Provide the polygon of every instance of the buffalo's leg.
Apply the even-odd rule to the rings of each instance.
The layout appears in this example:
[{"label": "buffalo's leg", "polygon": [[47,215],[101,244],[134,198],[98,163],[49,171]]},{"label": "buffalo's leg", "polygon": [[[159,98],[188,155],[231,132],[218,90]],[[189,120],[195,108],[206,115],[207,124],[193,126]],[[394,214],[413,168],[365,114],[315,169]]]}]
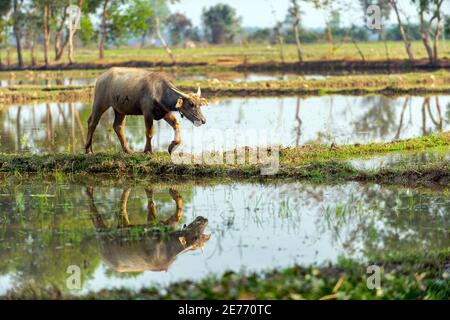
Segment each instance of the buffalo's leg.
[{"label": "buffalo's leg", "polygon": [[88,131],[86,139],[85,150],[86,153],[91,153],[93,152],[92,147],[92,140],[94,132],[102,115],[109,107],[100,108],[97,104],[94,104],[92,113],[91,114],[88,120]]},{"label": "buffalo's leg", "polygon": [[146,112],[145,114],[144,112],[144,118],[146,130],[146,135],[145,133],[146,139],[146,144],[144,149],[144,153],[152,154],[152,147],[151,142],[154,132],[153,121],[153,117],[151,113]]},{"label": "buffalo's leg", "polygon": [[157,210],[155,205],[153,201],[153,190],[148,188],[145,188],[145,190],[147,197],[148,202],[147,207],[148,208],[147,223],[150,224],[156,221],[157,215]]},{"label": "buffalo's leg", "polygon": [[127,204],[130,192],[130,191],[129,187],[128,189],[124,189],[121,196],[119,212],[119,216],[118,227],[128,227],[130,223],[129,224],[129,220],[127,210]]},{"label": "buffalo's leg", "polygon": [[164,116],[164,120],[174,129],[174,138],[170,145],[169,146],[168,150],[170,154],[171,154],[177,146],[181,143],[180,132],[180,126],[178,121],[174,115],[173,113],[169,112]]},{"label": "buffalo's leg", "polygon": [[124,129],[126,121],[126,115],[123,114],[115,110],[114,109],[115,115],[115,120],[114,118],[113,128],[116,133],[118,137],[123,150],[126,153],[132,153],[128,146],[124,132]]},{"label": "buffalo's leg", "polygon": [[86,189],[86,195],[88,195],[91,214],[91,219],[95,228],[98,229],[105,229],[107,228],[100,213],[99,213],[94,201],[93,192],[93,187],[89,185]]},{"label": "buffalo's leg", "polygon": [[175,214],[168,218],[164,223],[164,224],[169,225],[174,228],[176,227],[181,220],[182,216],[182,210],[183,206],[182,199],[181,195],[174,189],[170,188],[169,191],[172,198],[175,202],[176,206],[176,209]]}]

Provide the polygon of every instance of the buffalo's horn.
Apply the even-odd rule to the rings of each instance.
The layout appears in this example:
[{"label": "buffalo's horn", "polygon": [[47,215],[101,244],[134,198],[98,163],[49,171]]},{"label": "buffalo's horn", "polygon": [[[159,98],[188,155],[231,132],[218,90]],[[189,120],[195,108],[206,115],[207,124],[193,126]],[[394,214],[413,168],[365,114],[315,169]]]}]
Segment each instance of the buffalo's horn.
[{"label": "buffalo's horn", "polygon": [[171,87],[172,89],[173,90],[180,95],[185,98],[189,98],[189,96],[181,91],[174,87]]},{"label": "buffalo's horn", "polygon": [[200,98],[201,96],[201,91],[200,87],[198,87],[197,94]]}]

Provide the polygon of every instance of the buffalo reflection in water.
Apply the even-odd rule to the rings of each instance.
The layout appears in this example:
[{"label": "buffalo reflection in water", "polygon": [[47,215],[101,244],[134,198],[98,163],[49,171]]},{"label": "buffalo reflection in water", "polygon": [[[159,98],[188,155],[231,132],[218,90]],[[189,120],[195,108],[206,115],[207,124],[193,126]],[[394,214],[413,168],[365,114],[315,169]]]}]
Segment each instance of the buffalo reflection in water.
[{"label": "buffalo reflection in water", "polygon": [[[121,195],[118,224],[116,228],[107,226],[98,211],[94,201],[93,192],[93,187],[87,187],[86,192],[89,198],[92,221],[98,232],[98,242],[102,258],[107,265],[117,272],[140,272],[148,270],[155,271],[167,271],[171,264],[176,260],[177,256],[185,252],[203,247],[204,243],[210,239],[210,235],[205,235],[204,230],[209,222],[206,218],[199,216],[190,224],[180,230],[175,230],[182,218],[182,197],[176,190],[170,189],[170,194],[176,205],[175,214],[163,221],[159,221],[157,217],[157,211],[153,201],[153,189],[145,189],[148,201],[148,208],[147,223],[139,225],[135,224],[130,224],[127,209],[127,205],[130,189],[125,189]],[[132,238],[124,236],[129,230],[132,235],[132,228],[143,229],[144,233]],[[161,228],[167,228],[170,230],[162,233]]]}]

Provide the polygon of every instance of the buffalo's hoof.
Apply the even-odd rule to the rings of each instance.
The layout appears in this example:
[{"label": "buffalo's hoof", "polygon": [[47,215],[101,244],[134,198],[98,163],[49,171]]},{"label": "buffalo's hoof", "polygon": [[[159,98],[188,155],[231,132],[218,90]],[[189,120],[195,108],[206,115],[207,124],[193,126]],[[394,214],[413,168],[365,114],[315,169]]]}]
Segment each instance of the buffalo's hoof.
[{"label": "buffalo's hoof", "polygon": [[150,150],[144,150],[143,153],[147,155],[151,155],[153,152]]},{"label": "buffalo's hoof", "polygon": [[134,152],[134,151],[130,149],[126,149],[125,148],[124,153],[129,154],[133,154]]},{"label": "buffalo's hoof", "polygon": [[172,141],[168,148],[168,149],[169,154],[173,154],[171,153],[176,150],[176,149],[180,144],[180,142],[174,141]]}]

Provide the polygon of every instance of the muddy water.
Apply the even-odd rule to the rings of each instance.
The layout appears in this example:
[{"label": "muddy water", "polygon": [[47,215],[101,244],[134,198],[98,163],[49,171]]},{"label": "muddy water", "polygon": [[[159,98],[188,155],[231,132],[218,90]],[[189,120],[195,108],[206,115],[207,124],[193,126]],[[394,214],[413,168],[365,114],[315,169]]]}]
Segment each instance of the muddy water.
[{"label": "muddy water", "polygon": [[[171,185],[123,187],[119,185],[103,187],[65,183],[23,182],[15,187],[3,180],[0,189],[0,294],[11,288],[33,281],[36,286],[56,285],[66,290],[67,268],[72,265],[79,267],[82,273],[82,292],[114,287],[138,288],[152,284],[165,285],[173,281],[199,279],[211,274],[220,274],[226,270],[247,271],[289,266],[295,263],[306,265],[334,262],[339,256],[367,260],[375,253],[444,248],[450,246],[450,200],[443,192],[421,191],[376,185],[351,183],[330,186],[293,183],[266,185],[245,183],[208,186],[189,184],[182,186]],[[156,232],[155,228],[163,228],[164,232]]]},{"label": "muddy water", "polygon": [[[329,96],[302,98],[292,97],[270,98],[233,98],[212,102],[203,111],[207,120],[206,125],[196,128],[186,119],[181,120],[182,149],[193,152],[230,149],[235,147],[272,145],[295,146],[313,142],[345,144],[350,143],[384,142],[427,135],[435,132],[449,130],[450,126],[450,96],[428,97],[404,97],[390,98],[382,96]],[[24,152],[41,153],[64,152],[82,152],[87,129],[87,120],[91,111],[91,105],[80,103],[43,103],[38,105],[8,106],[0,107],[0,152]],[[110,110],[103,115],[94,137],[94,150],[100,151],[120,150],[118,141],[112,128],[113,112]],[[144,125],[142,117],[128,116],[125,132],[132,149],[142,150],[145,144],[144,133]],[[166,150],[173,137],[173,130],[163,121],[155,122],[154,150]]]}]

